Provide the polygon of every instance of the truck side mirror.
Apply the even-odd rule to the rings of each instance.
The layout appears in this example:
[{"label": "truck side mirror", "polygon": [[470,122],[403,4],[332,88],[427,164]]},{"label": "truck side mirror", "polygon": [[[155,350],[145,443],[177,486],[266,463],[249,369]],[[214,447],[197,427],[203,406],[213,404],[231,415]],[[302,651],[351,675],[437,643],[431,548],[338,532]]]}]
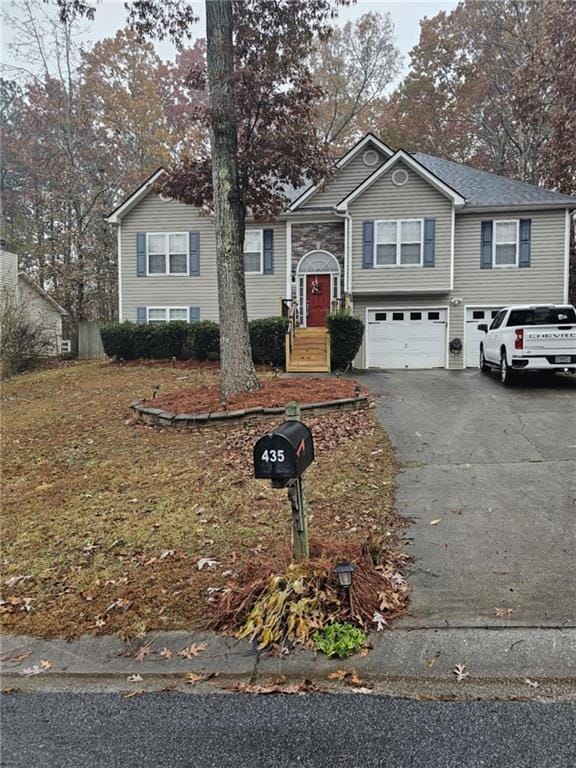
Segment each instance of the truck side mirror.
[{"label": "truck side mirror", "polygon": [[488,332],[488,328],[487,324],[479,324],[477,327],[478,331],[480,331],[486,333]]}]

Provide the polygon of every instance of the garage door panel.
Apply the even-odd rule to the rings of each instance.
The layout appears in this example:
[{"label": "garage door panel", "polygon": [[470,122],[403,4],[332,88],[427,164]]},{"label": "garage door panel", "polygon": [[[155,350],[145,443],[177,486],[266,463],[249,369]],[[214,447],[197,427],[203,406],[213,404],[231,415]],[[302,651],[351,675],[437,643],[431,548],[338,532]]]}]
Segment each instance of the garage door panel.
[{"label": "garage door panel", "polygon": [[444,367],[446,352],[446,310],[428,310],[420,308],[398,310],[369,310],[367,338],[367,366],[382,368],[423,368]]},{"label": "garage door panel", "polygon": [[478,324],[485,324],[490,325],[494,317],[502,307],[500,306],[488,306],[486,307],[468,307],[466,310],[466,324],[465,347],[464,353],[466,367],[479,367],[479,354],[480,344],[485,334],[477,329]]}]

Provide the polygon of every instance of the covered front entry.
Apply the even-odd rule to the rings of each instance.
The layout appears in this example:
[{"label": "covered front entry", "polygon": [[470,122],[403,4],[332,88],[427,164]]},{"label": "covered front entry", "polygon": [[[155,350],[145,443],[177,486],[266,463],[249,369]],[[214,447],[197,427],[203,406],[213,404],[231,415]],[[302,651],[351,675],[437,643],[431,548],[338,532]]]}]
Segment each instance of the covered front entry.
[{"label": "covered front entry", "polygon": [[425,369],[445,366],[446,352],[447,310],[440,308],[416,308],[410,309],[368,309],[366,343],[366,367],[398,369],[413,368]]},{"label": "covered front entry", "polygon": [[330,311],[333,301],[340,298],[340,266],[338,261],[330,252],[318,250],[307,253],[298,263],[296,273],[297,298],[299,310],[299,318],[301,327],[326,327],[326,318]]}]

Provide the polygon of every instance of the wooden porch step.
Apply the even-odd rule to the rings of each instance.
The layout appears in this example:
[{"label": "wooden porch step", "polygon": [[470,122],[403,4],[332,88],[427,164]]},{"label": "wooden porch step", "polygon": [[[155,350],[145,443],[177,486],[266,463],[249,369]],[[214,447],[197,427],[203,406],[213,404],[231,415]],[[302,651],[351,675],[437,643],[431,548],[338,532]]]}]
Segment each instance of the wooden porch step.
[{"label": "wooden porch step", "polygon": [[294,333],[292,350],[287,363],[287,371],[297,373],[316,373],[329,372],[329,363],[327,362],[329,345],[328,329],[321,327],[313,327],[311,328],[297,328]]}]

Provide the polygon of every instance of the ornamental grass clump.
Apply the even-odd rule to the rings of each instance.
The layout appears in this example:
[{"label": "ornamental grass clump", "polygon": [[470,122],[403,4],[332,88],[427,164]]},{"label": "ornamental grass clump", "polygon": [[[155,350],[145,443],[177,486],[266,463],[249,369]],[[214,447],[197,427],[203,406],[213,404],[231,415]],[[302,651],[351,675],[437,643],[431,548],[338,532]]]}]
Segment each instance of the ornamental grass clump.
[{"label": "ornamental grass clump", "polygon": [[[261,649],[273,647],[288,648],[298,645],[315,648],[315,635],[326,627],[344,622],[364,630],[379,628],[403,613],[408,603],[408,587],[399,570],[408,560],[407,556],[387,548],[383,542],[377,540],[332,542],[312,537],[310,544],[310,560],[292,563],[289,548],[282,548],[266,559],[251,561],[227,587],[216,608],[217,614],[213,624],[215,628],[230,632],[240,638],[249,638]],[[347,591],[340,588],[334,570],[336,562],[351,561],[355,566],[353,583]]]}]

